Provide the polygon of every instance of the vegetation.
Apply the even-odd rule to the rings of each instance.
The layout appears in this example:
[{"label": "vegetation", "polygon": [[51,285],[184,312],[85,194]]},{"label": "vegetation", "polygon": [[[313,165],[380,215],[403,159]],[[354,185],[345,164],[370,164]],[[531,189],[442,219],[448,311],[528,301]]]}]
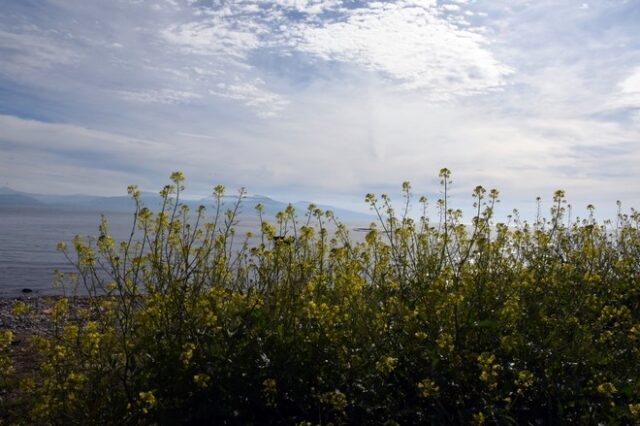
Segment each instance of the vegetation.
[{"label": "vegetation", "polygon": [[[0,335],[0,385],[10,390],[0,394],[6,423],[61,424],[473,424],[638,424],[640,415],[640,212],[633,210],[611,222],[597,223],[594,218],[568,220],[563,191],[556,191],[549,218],[527,223],[514,214],[506,224],[492,222],[498,192],[477,187],[473,192],[475,215],[470,226],[462,225],[462,212],[449,207],[450,172],[441,170],[443,197],[436,202],[441,216],[433,224],[426,215],[414,220],[408,215],[412,188],[405,182],[403,210],[396,213],[388,196],[366,195],[366,201],[380,218],[363,242],[355,242],[331,214],[310,206],[302,219],[289,207],[270,224],[261,218],[261,243],[253,248],[233,230],[243,193],[234,207],[225,212],[222,203],[224,187],[216,186],[214,212],[208,217],[203,207],[192,213],[180,201],[183,178],[178,172],[161,192],[164,207],[155,214],[141,205],[137,188],[128,189],[137,206],[130,240],[118,243],[109,236],[107,222],[102,223],[99,236],[92,240],[75,239],[72,249],[59,245],[78,270],[64,282],[81,286],[89,293],[90,309],[78,308],[70,297],[56,300],[51,313],[55,326],[50,335],[31,338],[40,360],[35,372],[12,374],[9,331]],[[419,199],[425,213],[428,200]]]}]

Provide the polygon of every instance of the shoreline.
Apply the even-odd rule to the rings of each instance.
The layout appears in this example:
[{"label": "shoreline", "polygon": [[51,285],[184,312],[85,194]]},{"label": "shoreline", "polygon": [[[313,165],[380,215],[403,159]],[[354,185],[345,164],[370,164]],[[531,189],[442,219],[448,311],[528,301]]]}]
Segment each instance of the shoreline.
[{"label": "shoreline", "polygon": [[[30,293],[17,296],[0,295],[0,331],[8,330],[14,335],[9,351],[10,356],[14,364],[15,372],[19,376],[38,367],[39,362],[37,354],[31,346],[31,339],[35,336],[52,336],[54,329],[54,323],[51,317],[51,305],[64,296],[59,294],[55,295],[48,295]],[[67,296],[76,307],[89,308],[89,296]],[[21,315],[14,315],[12,311],[15,303],[20,301],[28,306],[28,312]]]},{"label": "shoreline", "polygon": [[[43,331],[51,331],[52,323],[50,316],[50,308],[51,304],[65,295],[44,295],[31,293],[27,295],[13,296],[0,295],[0,329],[7,329],[13,331],[30,331],[34,332]],[[28,308],[28,313],[21,315],[14,315],[12,311],[13,307],[16,302],[22,302],[26,304]],[[84,307],[88,307],[88,296],[68,296],[77,306]]]}]

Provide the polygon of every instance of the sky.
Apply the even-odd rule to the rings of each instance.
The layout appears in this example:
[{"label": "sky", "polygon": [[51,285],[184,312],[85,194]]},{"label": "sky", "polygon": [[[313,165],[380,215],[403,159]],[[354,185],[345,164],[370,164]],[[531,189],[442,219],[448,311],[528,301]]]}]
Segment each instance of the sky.
[{"label": "sky", "polygon": [[0,20],[0,185],[34,193],[122,195],[131,182],[153,192],[165,185],[172,170],[184,171],[191,196],[205,196],[216,183],[286,201],[307,200],[366,211],[363,199],[367,192],[396,194],[404,180],[411,181],[415,193],[438,198],[440,169],[447,166],[453,173],[452,197],[464,207],[471,204],[470,192],[477,185],[500,189],[503,213],[515,207],[530,215],[538,195],[547,206],[555,189],[564,189],[578,215],[589,202],[606,215],[615,214],[617,199],[627,208],[640,205],[640,1],[500,0],[407,0],[385,1],[333,0],[110,0],[4,0]]}]

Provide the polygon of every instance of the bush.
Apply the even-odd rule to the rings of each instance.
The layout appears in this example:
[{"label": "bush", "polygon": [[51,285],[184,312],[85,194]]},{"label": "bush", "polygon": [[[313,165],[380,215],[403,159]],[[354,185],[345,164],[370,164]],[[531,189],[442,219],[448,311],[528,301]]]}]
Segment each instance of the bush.
[{"label": "bush", "polygon": [[379,218],[363,242],[354,242],[333,215],[310,205],[301,221],[291,207],[277,215],[275,225],[263,220],[260,205],[261,243],[252,248],[246,241],[239,249],[234,228],[244,191],[233,208],[223,212],[224,187],[215,187],[214,216],[207,221],[204,206],[192,214],[180,201],[183,178],[178,172],[161,192],[164,207],[155,214],[140,205],[138,189],[128,188],[137,208],[130,240],[115,243],[104,220],[96,240],[75,239],[73,250],[60,246],[77,268],[76,282],[88,292],[89,308],[85,310],[66,297],[57,301],[51,313],[55,326],[50,337],[34,337],[33,343],[40,355],[38,370],[21,377],[9,404],[11,418],[38,424],[470,424],[614,424],[640,422],[640,213],[619,214],[616,226],[590,218],[567,221],[564,193],[556,192],[550,218],[527,223],[514,214],[508,223],[492,223],[499,192],[478,187],[473,191],[475,216],[470,227],[461,223],[463,213],[448,206],[449,171],[441,170],[444,197],[437,202],[441,216],[435,224],[425,215],[415,220],[407,215],[412,189],[405,182],[403,214],[396,214],[388,196],[367,195],[366,200]]}]

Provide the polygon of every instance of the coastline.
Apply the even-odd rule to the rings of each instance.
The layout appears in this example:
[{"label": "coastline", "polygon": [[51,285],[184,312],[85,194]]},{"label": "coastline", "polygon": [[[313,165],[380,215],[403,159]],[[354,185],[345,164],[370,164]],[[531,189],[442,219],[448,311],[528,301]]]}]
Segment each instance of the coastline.
[{"label": "coastline", "polygon": [[[10,349],[10,353],[17,375],[37,367],[37,354],[31,349],[30,341],[33,336],[50,336],[54,330],[54,323],[51,317],[51,307],[56,301],[65,296],[59,295],[32,294],[17,296],[0,296],[0,331],[8,330],[13,334],[13,338]],[[72,296],[70,298],[76,307],[89,307],[89,298],[85,296]],[[29,310],[25,314],[17,315],[12,312],[16,302],[23,302]]]}]

